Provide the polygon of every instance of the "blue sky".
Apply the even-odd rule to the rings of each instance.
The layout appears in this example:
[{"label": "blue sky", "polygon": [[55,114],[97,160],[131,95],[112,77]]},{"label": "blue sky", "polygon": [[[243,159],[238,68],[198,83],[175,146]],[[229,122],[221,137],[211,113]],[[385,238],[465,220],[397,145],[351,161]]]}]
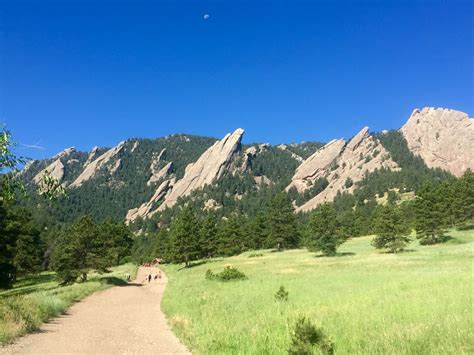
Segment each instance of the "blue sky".
[{"label": "blue sky", "polygon": [[450,107],[473,115],[473,12],[471,1],[297,1],[211,1],[35,0],[0,0],[0,118],[14,134],[16,141],[22,144],[37,144],[46,149],[22,149],[20,153],[35,158],[50,156],[70,145],[86,151],[96,145],[112,146],[124,139],[134,137],[157,137],[180,132],[220,137],[238,127],[246,129],[245,142],[282,143],[349,137],[366,125],[375,130],[398,128],[404,123],[414,108],[428,106]]}]

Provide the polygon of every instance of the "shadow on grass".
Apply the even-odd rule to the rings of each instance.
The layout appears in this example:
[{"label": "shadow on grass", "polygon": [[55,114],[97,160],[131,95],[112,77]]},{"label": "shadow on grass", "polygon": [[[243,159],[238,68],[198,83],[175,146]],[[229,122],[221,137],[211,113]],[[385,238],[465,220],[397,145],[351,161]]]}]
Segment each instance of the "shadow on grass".
[{"label": "shadow on grass", "polygon": [[185,266],[180,267],[177,271],[185,270],[205,264],[209,263],[213,263],[218,262],[224,260],[223,258],[213,258],[211,259],[204,259],[200,260],[190,263],[187,267]]},{"label": "shadow on grass", "polygon": [[340,257],[350,256],[357,255],[353,252],[337,252],[336,255],[331,255],[317,254],[313,256],[316,258],[323,258]]},{"label": "shadow on grass", "polygon": [[[433,240],[431,238],[421,239],[420,238],[419,243],[421,246],[425,246],[443,244],[449,242],[455,244],[457,243],[453,241],[458,240],[448,235],[443,235]],[[463,244],[461,240],[459,244]]]},{"label": "shadow on grass", "polygon": [[43,291],[49,291],[57,288],[61,286],[57,285],[53,285],[49,287],[40,287],[39,289],[38,285],[33,285],[6,290],[0,293],[0,299],[3,298],[14,296],[18,296],[27,295],[34,292]]},{"label": "shadow on grass", "polygon": [[474,228],[474,224],[466,224],[468,225],[458,226],[457,229],[459,231],[464,231],[473,230]]},{"label": "shadow on grass", "polygon": [[101,282],[110,285],[123,287],[124,286],[130,286],[141,287],[142,285],[143,284],[132,282],[128,282],[120,278],[112,276],[107,276],[109,277],[105,277],[101,278]]}]

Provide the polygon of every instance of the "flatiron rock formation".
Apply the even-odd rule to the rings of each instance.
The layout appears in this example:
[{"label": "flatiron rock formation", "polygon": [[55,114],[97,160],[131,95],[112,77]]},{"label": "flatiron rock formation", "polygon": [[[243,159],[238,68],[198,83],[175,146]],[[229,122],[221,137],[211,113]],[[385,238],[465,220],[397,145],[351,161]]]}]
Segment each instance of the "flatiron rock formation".
[{"label": "flatiron rock formation", "polygon": [[[125,143],[124,141],[115,147],[110,149],[103,154],[98,157],[87,164],[81,174],[77,178],[69,187],[78,187],[82,185],[86,181],[93,177],[100,169],[108,163],[123,149]],[[120,164],[116,160],[111,168],[111,174],[117,169]],[[91,154],[95,151],[93,150]]]},{"label": "flatiron rock formation", "polygon": [[33,179],[35,184],[39,184],[45,175],[46,171],[54,178],[61,183],[65,173],[65,167],[61,159],[68,156],[76,150],[73,146],[62,151],[53,157],[54,161],[36,175]]},{"label": "flatiron rock formation", "polygon": [[[393,170],[399,170],[398,165],[391,159],[389,154],[381,144],[369,134],[367,126],[359,132],[348,142],[342,139],[334,140],[330,142],[320,149],[302,163],[297,169],[287,190],[295,187],[299,192],[303,192],[311,187],[316,180],[323,178],[327,179],[329,183],[327,187],[317,195],[298,208],[297,211],[308,211],[315,208],[320,204],[331,200],[337,195],[338,191],[345,192],[352,192],[354,188],[354,183],[362,180],[366,172],[371,172],[382,167]],[[351,181],[351,184],[346,184],[346,181]]]},{"label": "flatiron rock formation", "polygon": [[221,177],[224,173],[228,171],[234,158],[241,151],[241,140],[245,130],[239,128],[231,134],[227,134],[222,140],[216,142],[202,154],[198,160],[194,163],[189,164],[186,168],[184,176],[181,180],[177,181],[173,187],[171,193],[165,198],[164,202],[160,205],[159,210],[163,210],[164,208],[173,206],[178,198],[189,195],[193,190],[201,188],[213,182]]},{"label": "flatiron rock formation", "polygon": [[466,113],[454,110],[441,108],[427,108],[421,110],[415,109],[405,125],[400,130],[406,139],[409,149],[415,154],[420,156],[430,168],[441,168],[450,172],[456,176],[460,176],[469,168],[474,171],[474,118],[469,118]]}]

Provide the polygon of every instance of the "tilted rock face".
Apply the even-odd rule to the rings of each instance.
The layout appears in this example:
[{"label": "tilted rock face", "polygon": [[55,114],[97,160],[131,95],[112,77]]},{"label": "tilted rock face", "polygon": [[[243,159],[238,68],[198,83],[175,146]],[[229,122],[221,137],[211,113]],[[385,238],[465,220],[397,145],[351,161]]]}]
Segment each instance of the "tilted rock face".
[{"label": "tilted rock face", "polygon": [[142,204],[140,207],[131,209],[127,212],[126,219],[127,222],[133,222],[136,218],[140,217],[144,218],[145,217],[151,217],[158,210],[152,210],[154,203],[159,201],[167,195],[175,182],[174,178],[172,179],[166,180],[161,183],[150,200],[147,202]]},{"label": "tilted rock face", "polygon": [[71,147],[62,151],[53,157],[54,161],[36,175],[33,179],[35,184],[39,184],[45,175],[46,171],[54,178],[61,183],[65,173],[65,167],[61,160],[62,158],[66,157],[75,151],[75,147]]},{"label": "tilted rock face", "polygon": [[166,148],[163,148],[156,158],[155,156],[150,164],[150,168],[151,176],[147,183],[148,187],[149,186],[158,181],[162,178],[169,174],[173,171],[173,163],[171,162],[167,163],[166,165],[161,168],[160,167],[160,162],[164,160],[165,160],[166,154]]},{"label": "tilted rock face", "polygon": [[189,195],[193,190],[201,188],[221,177],[229,168],[235,155],[239,153],[241,146],[241,140],[245,130],[239,128],[231,134],[227,134],[222,140],[216,142],[202,154],[198,160],[194,163],[189,164],[186,168],[184,177],[174,185],[170,194],[166,197],[164,202],[159,206],[159,211],[174,205],[179,197],[183,197]]},{"label": "tilted rock face", "polygon": [[311,187],[312,183],[318,179],[325,178],[328,180],[329,184],[322,192],[298,208],[297,211],[308,211],[315,208],[320,204],[332,200],[336,196],[338,191],[352,192],[355,186],[345,187],[346,180],[349,178],[355,183],[362,179],[366,171],[371,172],[382,167],[393,170],[399,170],[398,165],[390,158],[389,154],[382,145],[369,134],[368,127],[365,127],[347,143],[344,139],[333,140],[317,151],[299,166],[290,184],[287,188],[287,191],[293,187],[302,192]]},{"label": "tilted rock face", "polygon": [[164,167],[157,171],[154,171],[153,174],[148,181],[147,184],[149,186],[156,182],[172,173],[173,169],[173,164],[172,162],[168,162]]},{"label": "tilted rock face", "polygon": [[[78,187],[82,185],[86,181],[93,177],[100,169],[108,163],[123,149],[125,143],[124,141],[115,147],[110,149],[103,154],[98,157],[87,164],[81,174],[77,178],[69,187]],[[120,165],[120,160],[117,164],[117,161],[111,168],[112,173],[117,170]]]},{"label": "tilted rock face", "polygon": [[424,160],[428,167],[435,168],[441,168],[450,172],[456,176],[460,176],[469,168],[474,170],[474,118],[469,118],[466,113],[454,110],[441,108],[424,108],[421,110],[415,109],[405,125],[400,129],[406,140],[409,148],[414,154],[418,155]]},{"label": "tilted rock face", "polygon": [[86,167],[88,165],[97,158],[99,150],[99,147],[95,146],[91,151],[85,163],[84,162],[84,167]]},{"label": "tilted rock face", "polygon": [[346,143],[342,138],[338,140],[333,140],[328,143],[322,148],[318,150],[299,166],[296,171],[289,186],[287,187],[287,191],[295,186],[298,192],[303,192],[311,186],[312,182],[321,177],[324,177],[331,164],[339,155],[342,151]]}]

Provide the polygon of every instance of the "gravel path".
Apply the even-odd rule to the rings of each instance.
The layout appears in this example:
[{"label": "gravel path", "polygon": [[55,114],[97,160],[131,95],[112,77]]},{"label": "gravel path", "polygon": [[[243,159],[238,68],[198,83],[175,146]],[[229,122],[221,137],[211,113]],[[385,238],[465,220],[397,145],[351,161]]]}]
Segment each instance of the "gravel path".
[{"label": "gravel path", "polygon": [[167,280],[163,272],[161,278],[148,283],[143,281],[148,273],[156,274],[159,269],[142,267],[138,271],[136,283],[131,283],[127,286],[115,287],[94,294],[69,308],[66,314],[54,319],[43,325],[39,331],[21,338],[13,344],[0,349],[0,354],[69,354],[74,353],[97,354],[189,354],[188,350],[179,341],[171,331],[163,314],[160,309],[160,304]]}]

